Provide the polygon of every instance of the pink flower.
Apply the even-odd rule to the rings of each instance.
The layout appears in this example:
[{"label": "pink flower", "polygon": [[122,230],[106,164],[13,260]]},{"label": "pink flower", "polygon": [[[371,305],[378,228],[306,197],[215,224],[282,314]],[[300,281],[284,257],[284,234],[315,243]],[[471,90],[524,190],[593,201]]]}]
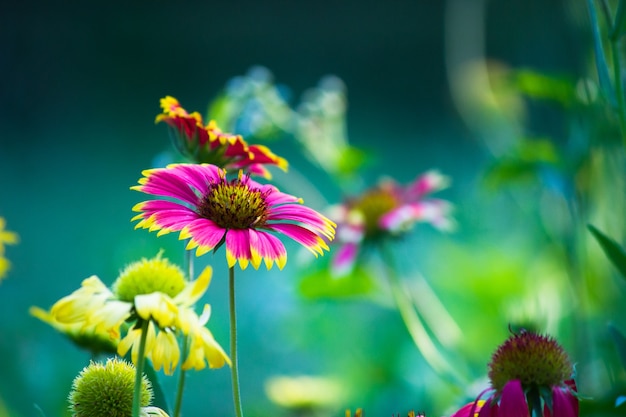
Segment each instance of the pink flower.
[{"label": "pink flower", "polygon": [[341,245],[333,260],[333,269],[336,275],[343,275],[351,271],[360,252],[360,248],[364,244],[388,237],[400,235],[408,231],[418,222],[426,222],[441,230],[448,230],[452,228],[453,223],[449,216],[451,206],[447,201],[428,197],[432,193],[440,190],[448,186],[448,178],[435,171],[430,171],[418,177],[413,183],[403,187],[391,180],[387,180],[367,190],[359,196],[349,199],[343,204],[335,208],[332,216],[338,223],[337,240]]},{"label": "pink flower", "polygon": [[[492,357],[489,375],[492,387],[480,394],[476,402],[479,417],[530,417],[530,410],[537,410],[545,417],[578,417],[579,409],[576,386],[571,376],[573,369],[569,358],[560,345],[553,338],[526,331],[514,334],[499,347]],[[470,417],[471,410],[465,406],[452,417]],[[484,401],[480,399],[485,393],[490,393]]]},{"label": "pink flower", "polygon": [[231,180],[226,179],[226,171],[210,164],[174,164],[165,168],[146,170],[138,185],[130,188],[155,196],[156,199],[138,203],[132,210],[140,213],[131,220],[140,220],[135,226],[155,231],[160,235],[179,231],[179,239],[188,239],[187,250],[196,249],[196,255],[200,256],[225,244],[228,266],[233,267],[238,261],[241,268],[245,269],[250,262],[257,269],[263,260],[269,270],[275,261],[280,270],[286,265],[287,255],[284,245],[273,233],[286,235],[308,249],[317,256],[329,248],[326,242],[334,238],[336,225],[320,213],[303,205],[300,199],[281,192],[273,186],[257,183],[239,171],[239,176]]},{"label": "pink flower", "polygon": [[479,413],[485,401],[481,400],[477,402],[472,402],[467,404],[450,416],[452,417],[478,417],[478,413]]},{"label": "pink flower", "polygon": [[174,145],[179,152],[193,162],[214,164],[222,168],[245,169],[249,172],[267,178],[271,176],[265,165],[275,165],[286,171],[288,165],[286,160],[272,153],[268,147],[261,145],[250,145],[239,135],[222,132],[215,121],[210,121],[208,125],[203,124],[202,116],[197,112],[188,113],[174,97],[167,96],[160,101],[163,112],[156,117],[156,122],[164,122],[169,124]]}]

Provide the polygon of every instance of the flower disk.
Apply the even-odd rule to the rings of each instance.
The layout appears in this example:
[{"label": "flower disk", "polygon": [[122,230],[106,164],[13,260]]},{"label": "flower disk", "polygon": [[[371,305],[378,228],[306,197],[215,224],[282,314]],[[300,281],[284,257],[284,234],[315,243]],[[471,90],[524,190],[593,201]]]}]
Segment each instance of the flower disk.
[{"label": "flower disk", "polygon": [[132,263],[123,270],[113,285],[113,291],[119,300],[129,302],[133,302],[136,295],[150,294],[154,292],[160,292],[173,298],[185,288],[185,278],[183,272],[178,266],[171,263],[165,258],[161,258],[160,254],[154,258],[149,260],[145,259]]},{"label": "flower disk", "polygon": [[387,213],[390,212],[401,203],[395,194],[384,188],[374,188],[365,193],[357,200],[353,202],[353,210],[362,213],[365,238],[372,238],[383,233],[379,223],[381,218]]},{"label": "flower disk", "polygon": [[267,217],[267,205],[264,194],[259,190],[250,188],[241,182],[241,178],[228,182],[225,181],[210,185],[206,195],[202,199],[198,208],[198,213],[203,217],[212,220],[219,226],[226,229],[246,229],[250,227],[255,227],[263,226]]},{"label": "flower disk", "polygon": [[494,354],[489,365],[489,375],[493,388],[500,392],[510,380],[519,380],[524,387],[548,387],[561,385],[572,376],[573,368],[569,358],[563,349],[553,338],[525,331],[518,334],[514,334],[501,345]]},{"label": "flower disk", "polygon": [[[132,414],[135,374],[135,367],[123,360],[115,358],[107,360],[106,364],[91,362],[73,381],[72,390],[69,395],[70,409],[74,417],[128,417]],[[152,388],[149,380],[144,375],[142,379],[141,396],[141,407],[148,406],[152,400]]]}]

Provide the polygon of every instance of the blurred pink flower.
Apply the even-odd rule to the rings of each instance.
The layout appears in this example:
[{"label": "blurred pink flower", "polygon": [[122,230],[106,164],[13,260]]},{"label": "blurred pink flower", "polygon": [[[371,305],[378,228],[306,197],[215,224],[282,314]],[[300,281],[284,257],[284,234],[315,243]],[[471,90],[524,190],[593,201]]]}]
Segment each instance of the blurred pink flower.
[{"label": "blurred pink flower", "polygon": [[344,275],[352,270],[363,244],[406,233],[418,222],[426,222],[441,230],[449,230],[453,228],[453,222],[449,216],[451,204],[444,200],[432,198],[428,195],[448,187],[449,179],[436,171],[428,171],[407,186],[403,187],[392,180],[386,180],[367,190],[359,196],[347,199],[344,203],[331,209],[330,217],[337,222],[337,241],[340,245],[333,260],[333,272],[337,275]]},{"label": "blurred pink flower", "polygon": [[[569,357],[553,338],[528,331],[523,331],[518,334],[514,334],[501,345],[494,354],[489,365],[490,373],[491,387],[479,395],[476,410],[481,406],[477,417],[529,417],[531,409],[537,410],[545,417],[579,417],[579,408],[576,385],[571,377],[573,370]],[[471,417],[471,409],[467,405],[452,416],[454,417]],[[488,393],[487,397],[484,401],[479,398]]]}]

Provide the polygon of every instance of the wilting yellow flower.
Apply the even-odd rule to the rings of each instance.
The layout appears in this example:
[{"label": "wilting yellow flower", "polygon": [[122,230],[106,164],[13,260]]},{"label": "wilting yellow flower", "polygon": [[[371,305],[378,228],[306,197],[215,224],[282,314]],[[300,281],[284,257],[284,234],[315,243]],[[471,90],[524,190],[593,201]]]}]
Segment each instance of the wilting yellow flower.
[{"label": "wilting yellow flower", "polygon": [[[205,325],[208,320],[204,312],[202,319],[195,313],[194,306],[209,286],[213,269],[207,267],[195,281],[187,282],[181,270],[159,255],[151,260],[143,259],[130,265],[123,271],[110,290],[96,275],[84,280],[80,289],[58,301],[51,309],[49,323],[55,323],[59,329],[78,327],[82,331],[92,331],[118,340],[117,353],[123,357],[130,350],[133,363],[137,363],[143,323],[148,323],[145,346],[145,356],[150,359],[157,371],[163,368],[166,374],[171,375],[178,365],[181,355],[177,336],[189,337],[191,341],[184,368],[204,369],[206,361],[214,369],[231,361]],[[197,350],[198,340],[202,340],[203,349],[199,357]],[[121,337],[125,323],[129,325],[129,330]],[[207,304],[203,310],[209,310]]]},{"label": "wilting yellow flower", "polygon": [[57,321],[51,313],[40,308],[32,306],[29,310],[30,314],[35,317],[50,325],[58,331],[68,337],[77,345],[90,351],[95,355],[102,352],[109,353],[116,353],[120,337],[116,337],[107,332],[99,332],[94,328],[85,327],[83,323],[74,323],[68,324]]}]

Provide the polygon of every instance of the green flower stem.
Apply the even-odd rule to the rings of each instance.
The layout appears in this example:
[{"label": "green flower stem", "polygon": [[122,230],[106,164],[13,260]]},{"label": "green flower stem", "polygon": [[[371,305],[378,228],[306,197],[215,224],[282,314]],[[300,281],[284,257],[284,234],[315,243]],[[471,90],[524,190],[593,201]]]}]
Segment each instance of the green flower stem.
[{"label": "green flower stem", "polygon": [[143,372],[145,357],[145,350],[148,330],[149,322],[148,320],[143,320],[141,324],[141,334],[138,351],[138,356],[136,366],[136,372],[134,389],[132,417],[140,417],[141,399],[141,392]]},{"label": "green flower stem", "polygon": [[[186,376],[186,371],[181,367],[179,373],[177,391],[175,401],[173,417],[179,417],[182,407],[182,402]],[[188,280],[191,281],[194,277],[194,258],[193,251],[185,250],[185,261],[188,272]],[[181,362],[184,363],[186,359],[188,346],[188,336],[183,335],[182,346],[182,355]]]},{"label": "green flower stem", "polygon": [[238,369],[237,348],[237,331],[236,316],[235,293],[235,281],[234,266],[229,269],[229,290],[230,312],[230,344],[231,358],[232,366],[231,364],[232,385],[234,404],[236,417],[243,417],[240,394]]},{"label": "green flower stem", "polygon": [[[183,395],[185,382],[186,372],[181,366],[179,373],[177,390],[173,417],[179,417],[181,412]],[[188,336],[183,336],[182,347],[182,362],[186,361],[186,354],[188,346]]]},{"label": "green flower stem", "polygon": [[398,309],[402,319],[414,343],[427,362],[436,372],[450,376],[453,381],[458,384],[464,384],[463,380],[436,347],[426,329],[419,315],[416,311],[394,267],[393,257],[390,250],[385,244],[381,244],[380,247],[386,274],[390,287],[394,301]]}]

